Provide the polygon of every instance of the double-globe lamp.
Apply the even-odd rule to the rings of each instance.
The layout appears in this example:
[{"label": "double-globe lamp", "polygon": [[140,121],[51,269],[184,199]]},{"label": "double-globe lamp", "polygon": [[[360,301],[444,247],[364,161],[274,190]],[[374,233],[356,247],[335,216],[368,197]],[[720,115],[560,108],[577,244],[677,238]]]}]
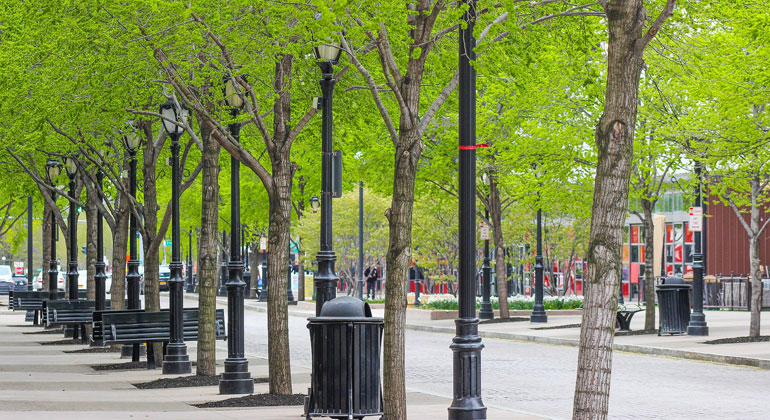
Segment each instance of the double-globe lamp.
[{"label": "double-globe lamp", "polygon": [[[57,229],[56,218],[54,212],[51,212],[50,241],[51,249],[48,275],[49,281],[49,300],[56,300],[58,297],[57,283],[58,275],[58,265],[56,255],[56,239],[58,230]],[[52,188],[56,188],[56,181],[61,173],[62,165],[58,160],[52,159],[48,159],[46,165],[46,173],[47,179]],[[53,192],[52,197],[55,202],[56,197]]]},{"label": "double-globe lamp", "polygon": [[184,280],[181,275],[182,269],[180,233],[180,208],[181,176],[179,164],[179,137],[184,133],[184,125],[188,119],[189,111],[185,106],[178,107],[174,101],[169,100],[160,106],[163,127],[171,139],[172,169],[172,260],[169,266],[170,270],[169,286],[170,290],[170,340],[164,357],[162,370],[163,374],[186,374],[191,372],[191,366],[183,334],[183,290]]},{"label": "double-globe lamp", "polygon": [[[129,260],[127,264],[127,272],[126,276],[127,288],[127,309],[132,310],[141,310],[140,293],[140,287],[141,275],[139,272],[139,262],[137,258],[137,238],[138,232],[137,223],[137,219],[134,211],[131,211],[129,217]],[[137,153],[141,138],[136,131],[132,121],[127,122],[127,130],[123,139],[124,145],[129,154],[129,190],[132,197],[135,201],[137,193]],[[123,353],[125,356],[130,348],[131,360],[138,363],[140,354],[140,345],[137,344],[123,346]]]},{"label": "double-globe lamp", "polygon": [[[78,300],[78,281],[79,275],[78,271],[77,242],[77,223],[78,219],[77,206],[74,201],[70,200],[69,205],[68,226],[69,254],[67,278],[67,287],[70,300]],[[69,194],[74,200],[76,193],[77,163],[74,156],[68,156],[65,160],[65,169],[69,179]],[[79,338],[78,325],[68,326],[64,336],[71,336],[76,339]]]}]

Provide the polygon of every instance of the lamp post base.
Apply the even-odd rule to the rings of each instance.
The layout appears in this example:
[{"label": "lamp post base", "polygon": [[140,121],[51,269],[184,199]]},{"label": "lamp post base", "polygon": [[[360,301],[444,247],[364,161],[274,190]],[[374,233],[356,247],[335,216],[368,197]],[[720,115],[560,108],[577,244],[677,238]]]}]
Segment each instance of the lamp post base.
[{"label": "lamp post base", "polygon": [[254,382],[248,370],[248,361],[244,358],[234,359],[226,359],[224,363],[225,369],[220,378],[219,385],[219,394],[252,394],[254,391]]},{"label": "lamp post base", "polygon": [[454,398],[448,410],[448,420],[487,420],[487,410],[483,403],[481,396],[481,352],[484,347],[478,334],[478,319],[460,318],[455,320],[456,328],[456,334],[450,347],[453,352],[453,378]]},{"label": "lamp post base", "polygon": [[530,322],[535,323],[547,323],[547,315],[544,308],[544,304],[535,304],[532,312],[530,318]]},{"label": "lamp post base", "polygon": [[690,321],[687,327],[687,334],[693,336],[709,336],[709,328],[705,320],[705,315],[701,313],[693,313]]},{"label": "lamp post base", "polygon": [[479,319],[486,320],[493,319],[494,317],[494,312],[492,306],[490,302],[482,302],[479,312]]},{"label": "lamp post base", "polygon": [[167,347],[166,354],[163,361],[162,370],[162,374],[187,374],[191,373],[191,363],[187,354],[187,346],[183,343],[170,343]]}]

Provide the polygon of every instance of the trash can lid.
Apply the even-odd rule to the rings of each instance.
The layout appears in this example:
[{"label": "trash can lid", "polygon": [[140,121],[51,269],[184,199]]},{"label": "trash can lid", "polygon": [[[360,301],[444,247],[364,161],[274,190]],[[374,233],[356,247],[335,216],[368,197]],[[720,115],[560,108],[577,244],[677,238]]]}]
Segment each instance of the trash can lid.
[{"label": "trash can lid", "polygon": [[325,302],[321,310],[320,317],[338,317],[355,318],[372,317],[371,309],[368,303],[354,297],[348,296],[341,296],[329,301]]},{"label": "trash can lid", "polygon": [[668,285],[685,284],[686,284],[686,282],[683,278],[675,276],[669,276],[664,278],[662,284]]}]

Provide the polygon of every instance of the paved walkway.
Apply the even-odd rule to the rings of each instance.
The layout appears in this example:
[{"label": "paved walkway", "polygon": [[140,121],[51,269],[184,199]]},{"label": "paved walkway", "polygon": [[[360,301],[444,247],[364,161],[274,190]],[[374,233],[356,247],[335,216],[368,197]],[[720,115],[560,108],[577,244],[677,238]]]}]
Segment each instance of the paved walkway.
[{"label": "paved walkway", "polygon": [[[50,418],[58,420],[104,419],[183,419],[187,420],[244,419],[276,420],[301,419],[302,407],[272,407],[241,409],[200,409],[189,405],[228,398],[218,394],[217,386],[150,390],[141,390],[131,385],[169,376],[160,374],[162,370],[96,371],[89,365],[126,362],[116,353],[65,353],[87,347],[80,345],[41,345],[41,343],[62,340],[64,336],[57,334],[24,334],[43,330],[24,321],[24,312],[9,312],[6,306],[0,306],[0,414],[0,419],[41,419]],[[448,398],[417,392],[408,392],[409,417],[413,419],[446,419],[446,408],[450,402]],[[303,392],[309,387],[309,364],[295,363],[292,368],[294,392]],[[267,377],[268,371],[266,360],[247,351],[252,377]],[[490,408],[489,418],[524,420],[542,418],[519,413]],[[217,356],[219,373],[223,369],[222,362],[226,357],[226,343],[218,342]],[[255,384],[255,393],[268,392],[268,384]],[[188,343],[188,352],[194,361],[196,353],[195,343]],[[7,298],[1,297],[0,305],[7,305]]]}]

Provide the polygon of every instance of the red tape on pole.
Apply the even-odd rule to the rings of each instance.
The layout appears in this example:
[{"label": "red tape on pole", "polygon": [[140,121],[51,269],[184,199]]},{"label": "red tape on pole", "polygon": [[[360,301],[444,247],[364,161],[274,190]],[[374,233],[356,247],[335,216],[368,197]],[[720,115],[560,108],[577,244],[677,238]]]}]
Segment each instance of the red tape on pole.
[{"label": "red tape on pole", "polygon": [[490,147],[489,144],[485,144],[481,143],[483,144],[471,145],[461,145],[459,146],[459,150],[474,150],[481,147],[482,148],[486,148]]}]

